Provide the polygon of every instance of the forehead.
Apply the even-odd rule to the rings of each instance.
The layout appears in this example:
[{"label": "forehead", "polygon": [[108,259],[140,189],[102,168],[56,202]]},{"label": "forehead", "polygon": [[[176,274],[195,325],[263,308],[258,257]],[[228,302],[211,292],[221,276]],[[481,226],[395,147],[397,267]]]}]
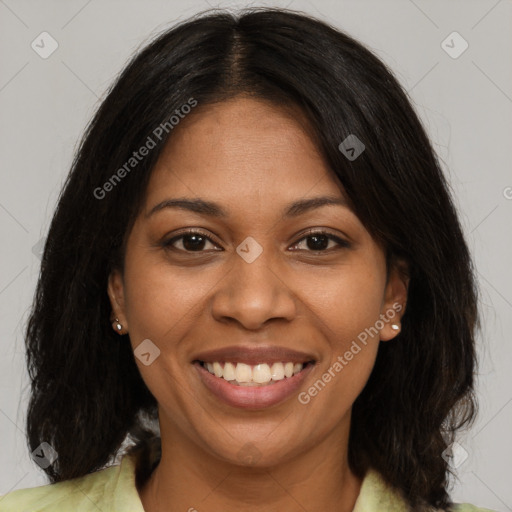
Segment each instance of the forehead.
[{"label": "forehead", "polygon": [[273,201],[282,200],[287,196],[293,197],[325,193],[342,196],[340,183],[329,168],[313,139],[311,128],[302,112],[297,108],[289,107],[283,108],[264,101],[245,97],[238,97],[231,100],[202,107],[199,105],[175,127],[152,173],[147,193],[147,198],[156,200],[165,194],[196,195],[207,193],[211,196],[229,199],[241,198]]}]

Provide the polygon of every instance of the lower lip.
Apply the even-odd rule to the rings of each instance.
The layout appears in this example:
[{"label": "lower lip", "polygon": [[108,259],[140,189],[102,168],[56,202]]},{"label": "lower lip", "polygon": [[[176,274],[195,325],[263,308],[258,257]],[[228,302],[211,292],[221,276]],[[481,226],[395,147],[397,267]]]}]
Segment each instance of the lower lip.
[{"label": "lower lip", "polygon": [[231,384],[227,381],[212,374],[197,361],[193,363],[197,370],[202,381],[211,392],[219,399],[231,406],[246,409],[259,409],[266,408],[279,403],[287,399],[297,391],[315,364],[308,364],[302,371],[295,375],[265,386],[242,386]]}]

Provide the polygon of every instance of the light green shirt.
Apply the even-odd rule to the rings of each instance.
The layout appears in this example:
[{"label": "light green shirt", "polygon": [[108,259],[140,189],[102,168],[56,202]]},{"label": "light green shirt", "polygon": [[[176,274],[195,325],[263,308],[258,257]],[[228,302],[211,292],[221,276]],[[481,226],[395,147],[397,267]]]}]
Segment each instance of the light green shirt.
[{"label": "light green shirt", "polygon": [[[135,485],[136,453],[122,457],[120,464],[74,479],[32,488],[16,490],[0,497],[0,512],[145,512]],[[399,493],[388,487],[377,472],[369,470],[365,476],[353,512],[405,512],[409,510]],[[468,504],[457,504],[456,512],[495,512]],[[192,502],[189,510],[202,510],[201,504]]]}]

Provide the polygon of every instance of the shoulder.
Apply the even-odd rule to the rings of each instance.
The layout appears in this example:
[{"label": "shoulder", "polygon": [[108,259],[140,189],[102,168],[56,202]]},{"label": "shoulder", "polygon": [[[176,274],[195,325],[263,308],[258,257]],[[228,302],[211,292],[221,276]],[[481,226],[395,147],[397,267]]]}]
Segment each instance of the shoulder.
[{"label": "shoulder", "polygon": [[115,465],[81,477],[52,484],[13,491],[0,497],[0,511],[5,512],[69,512],[86,512],[102,510],[114,510],[121,512],[144,512],[135,486],[134,463],[132,457],[124,456],[120,465]]},{"label": "shoulder", "polygon": [[451,512],[497,512],[495,511],[490,509],[478,507],[474,505],[466,503],[457,503],[459,504],[454,504],[454,507],[453,507]]},{"label": "shoulder", "polygon": [[359,495],[356,501],[353,512],[383,512],[387,511],[400,512],[408,512],[409,508],[405,500],[398,490],[391,488],[385,481],[379,472],[371,468],[367,472],[362,482]]},{"label": "shoulder", "polygon": [[106,489],[113,473],[116,473],[116,467],[111,467],[82,477],[56,483],[44,485],[37,487],[16,490],[0,497],[0,511],[5,512],[21,512],[25,511],[38,512],[54,510],[64,510],[65,507],[77,511],[87,510],[85,500],[100,500]]},{"label": "shoulder", "polygon": [[[359,496],[354,507],[353,512],[383,512],[387,511],[400,512],[409,512],[410,508],[402,493],[387,484],[381,474],[372,469],[369,469],[363,480]],[[466,503],[458,503],[453,505],[450,512],[497,512],[486,508],[482,508]],[[432,512],[442,512],[444,511],[432,509]]]}]

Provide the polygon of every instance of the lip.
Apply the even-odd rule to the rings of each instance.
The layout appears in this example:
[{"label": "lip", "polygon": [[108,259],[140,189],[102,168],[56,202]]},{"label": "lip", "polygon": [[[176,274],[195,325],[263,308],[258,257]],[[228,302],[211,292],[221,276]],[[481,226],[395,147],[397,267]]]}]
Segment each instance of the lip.
[{"label": "lip", "polygon": [[315,361],[317,358],[311,354],[277,346],[256,347],[238,346],[232,346],[203,352],[198,354],[194,357],[192,362],[198,361],[214,363],[215,361],[220,362],[238,362],[253,365],[263,363],[283,362],[304,363],[311,361]]},{"label": "lip", "polygon": [[297,392],[307,376],[315,365],[310,363],[300,372],[293,376],[274,383],[262,386],[240,386],[231,384],[227,381],[212,374],[196,360],[193,363],[204,385],[219,399],[230,406],[245,409],[263,409],[281,403]]}]

